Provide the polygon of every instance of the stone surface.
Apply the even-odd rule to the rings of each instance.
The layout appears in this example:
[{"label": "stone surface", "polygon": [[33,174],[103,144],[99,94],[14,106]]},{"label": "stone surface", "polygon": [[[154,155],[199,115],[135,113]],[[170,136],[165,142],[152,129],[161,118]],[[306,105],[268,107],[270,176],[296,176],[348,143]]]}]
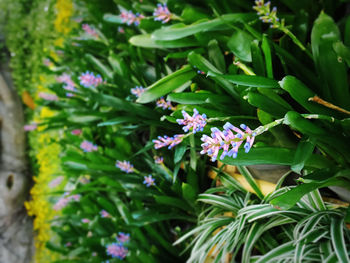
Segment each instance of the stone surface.
[{"label": "stone surface", "polygon": [[27,172],[27,165],[25,151],[25,134],[23,130],[23,115],[22,104],[13,87],[9,70],[1,64],[0,73],[0,151],[1,155],[0,160],[0,263],[27,263],[31,262],[33,251],[33,242],[32,221],[27,215],[24,206],[24,202],[29,196],[30,181]]}]

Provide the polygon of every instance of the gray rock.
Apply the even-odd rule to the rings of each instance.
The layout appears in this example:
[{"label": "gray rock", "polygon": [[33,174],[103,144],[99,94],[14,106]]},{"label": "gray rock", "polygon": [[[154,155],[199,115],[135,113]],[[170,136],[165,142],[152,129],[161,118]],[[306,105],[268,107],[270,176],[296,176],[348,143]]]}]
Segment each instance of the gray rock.
[{"label": "gray rock", "polygon": [[0,160],[0,263],[27,263],[31,262],[34,249],[33,246],[33,230],[32,221],[28,216],[24,207],[24,202],[29,196],[30,180],[27,172],[27,164],[25,150],[25,134],[23,128],[23,113],[21,101],[13,87],[10,74],[6,67],[2,66],[0,70],[0,151],[1,155]]}]

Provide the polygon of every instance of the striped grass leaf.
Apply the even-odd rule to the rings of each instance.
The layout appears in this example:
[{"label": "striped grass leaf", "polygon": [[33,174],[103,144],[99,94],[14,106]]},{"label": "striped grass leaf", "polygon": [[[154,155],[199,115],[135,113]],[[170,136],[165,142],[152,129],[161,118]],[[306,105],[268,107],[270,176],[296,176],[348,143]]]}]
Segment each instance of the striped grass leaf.
[{"label": "striped grass leaf", "polygon": [[262,256],[254,263],[260,263],[275,262],[275,260],[282,257],[291,256],[295,247],[294,246],[292,241],[290,241],[279,246]]},{"label": "striped grass leaf", "polygon": [[331,238],[332,244],[339,262],[350,262],[349,256],[344,237],[344,218],[338,217],[333,217],[331,220],[330,230],[331,232]]},{"label": "striped grass leaf", "polygon": [[238,205],[233,202],[232,198],[225,196],[220,196],[208,194],[200,194],[198,200],[199,201],[216,206],[226,209],[235,213],[236,214],[240,208]]},{"label": "striped grass leaf", "polygon": [[237,168],[239,171],[244,177],[255,192],[257,196],[261,199],[265,198],[264,197],[264,196],[256,182],[252,175],[249,171],[245,166],[237,166]]}]

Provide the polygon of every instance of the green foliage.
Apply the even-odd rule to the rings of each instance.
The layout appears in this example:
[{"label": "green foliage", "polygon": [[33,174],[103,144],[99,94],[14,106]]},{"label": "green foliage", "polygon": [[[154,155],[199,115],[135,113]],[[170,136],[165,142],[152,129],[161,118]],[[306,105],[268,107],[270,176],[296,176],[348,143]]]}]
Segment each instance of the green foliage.
[{"label": "green foliage", "polygon": [[[346,209],[322,201],[322,188],[330,186],[342,186],[349,189],[350,142],[349,115],[350,107],[348,75],[349,69],[349,17],[342,17],[346,4],[339,1],[276,1],[272,3],[278,5],[278,12],[259,13],[263,21],[253,12],[254,1],[166,1],[171,14],[169,24],[154,21],[152,13],[156,7],[155,1],[107,1],[100,2],[77,1],[83,13],[83,23],[95,27],[95,34],[88,34],[77,28],[73,37],[65,41],[62,60],[47,72],[56,77],[67,73],[75,86],[58,83],[49,87],[59,100],[37,102],[57,110],[57,114],[44,123],[48,129],[60,129],[67,135],[61,142],[63,148],[62,165],[69,180],[66,190],[82,196],[79,202],[71,202],[65,209],[53,228],[61,238],[61,247],[49,243],[50,248],[65,254],[68,262],[101,262],[110,258],[106,253],[106,247],[115,241],[118,232],[130,232],[131,242],[124,245],[130,250],[125,260],[131,262],[205,262],[208,256],[214,255],[216,262],[223,262],[228,255],[233,261],[252,262],[319,262],[348,261],[349,233],[345,227]],[[248,145],[233,154],[222,155],[223,164],[239,166],[239,171],[256,194],[250,194],[232,177],[198,154],[205,146],[197,134],[215,137],[215,128],[223,126],[227,120],[237,127],[243,120],[253,130],[231,139],[230,143],[247,140]],[[286,165],[301,177],[290,186],[278,189],[266,196],[246,166],[261,165]],[[195,109],[206,116],[207,125],[201,129],[182,132],[176,120],[182,117],[183,111],[190,113]],[[154,139],[163,134],[171,136],[180,134],[181,142],[174,150],[154,148]],[[96,85],[85,85],[81,80],[85,71],[99,74],[102,80]],[[217,153],[202,151],[214,160],[224,152],[224,132],[220,141],[216,143]],[[115,166],[116,160],[134,163],[134,170],[124,173]],[[214,188],[207,176],[209,170],[215,170],[222,185]],[[127,10],[136,14],[128,25],[120,13]],[[129,92],[138,85],[146,88],[139,97]],[[156,185],[144,186],[143,181],[148,174],[154,178]],[[86,150],[81,145],[86,139],[97,149]],[[155,101],[163,97],[164,108],[160,109]],[[156,155],[164,158],[163,164],[153,162]],[[258,0],[255,9],[269,6]],[[106,210],[110,216],[101,218],[101,210]],[[255,145],[249,145],[248,138],[255,138]],[[82,130],[80,135],[70,134],[76,129]],[[190,246],[192,251],[179,253]],[[271,22],[262,15],[273,16]],[[89,183],[82,181],[87,175],[90,179]],[[81,222],[85,218],[90,219],[88,224]]]}]

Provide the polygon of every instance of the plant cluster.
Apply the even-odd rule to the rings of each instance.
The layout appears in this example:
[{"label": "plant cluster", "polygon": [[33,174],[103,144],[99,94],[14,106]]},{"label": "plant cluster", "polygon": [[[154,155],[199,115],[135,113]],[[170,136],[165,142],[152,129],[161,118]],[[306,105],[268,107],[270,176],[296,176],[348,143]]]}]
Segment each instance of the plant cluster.
[{"label": "plant cluster", "polygon": [[[348,262],[350,237],[344,221],[349,222],[349,207],[330,203],[324,187],[341,186],[349,189],[350,139],[350,94],[348,76],[350,61],[350,17],[344,13],[346,3],[340,1],[276,1],[272,2],[256,1],[169,1],[165,4],[149,0],[137,1],[100,1],[76,1],[82,10],[81,25],[58,51],[62,54],[61,62],[51,61],[54,65],[49,72],[57,78],[57,82],[49,87],[51,93],[42,95],[38,102],[55,110],[58,114],[38,124],[61,131],[66,135],[60,142],[63,149],[61,161],[68,182],[54,207],[62,209],[62,215],[52,222],[52,228],[61,238],[60,244],[48,243],[48,247],[65,255],[64,262],[115,262],[122,260],[129,262],[204,262],[211,259],[215,262]],[[299,179],[286,186],[285,180],[290,172],[281,177],[272,193],[264,194],[246,165],[286,165]],[[235,165],[254,193],[250,193],[234,178],[225,171],[226,167]],[[208,177],[208,171],[214,171],[215,177],[213,181]]]}]

